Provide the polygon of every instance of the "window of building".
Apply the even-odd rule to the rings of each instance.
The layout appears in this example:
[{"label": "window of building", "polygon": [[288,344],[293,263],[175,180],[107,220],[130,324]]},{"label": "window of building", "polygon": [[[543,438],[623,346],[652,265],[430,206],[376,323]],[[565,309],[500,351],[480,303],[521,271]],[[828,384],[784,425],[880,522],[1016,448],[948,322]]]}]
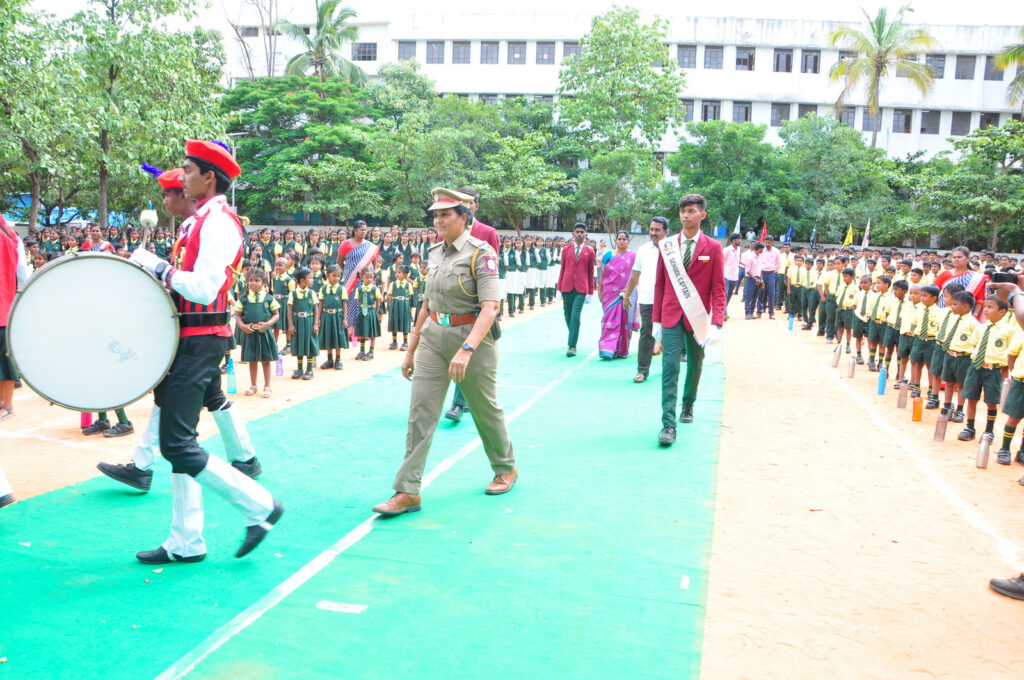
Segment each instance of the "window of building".
[{"label": "window of building", "polygon": [[801,73],[807,73],[818,74],[820,71],[820,51],[816,50],[803,50],[802,54]]},{"label": "window of building", "polygon": [[733,102],[733,121],[739,123],[750,122],[751,118],[752,104],[751,102]]},{"label": "window of building", "polygon": [[791,104],[787,103],[773,103],[771,106],[771,126],[776,127],[780,127],[785,121],[789,120],[791,109]]},{"label": "window of building", "polygon": [[555,64],[555,42],[537,42],[536,59],[536,64]]},{"label": "window of building", "polygon": [[452,45],[453,46],[452,59],[452,64],[470,64],[471,57],[470,53],[471,47],[471,43],[468,41],[454,41]]},{"label": "window of building", "polygon": [[684,108],[684,122],[692,122],[694,118],[694,100],[690,99],[685,99],[681,101]]},{"label": "window of building", "polygon": [[955,73],[954,77],[958,80],[973,80],[975,75],[976,65],[976,57],[973,55],[958,55],[956,59]]},{"label": "window of building", "polygon": [[481,43],[481,53],[480,64],[498,64],[499,58],[499,43],[495,41],[485,41]]},{"label": "window of building", "polygon": [[416,41],[399,41],[398,46],[398,61],[416,59]]},{"label": "window of building", "polygon": [[536,100],[542,103],[549,104],[553,104],[553,95],[537,95]]},{"label": "window of building", "polygon": [[497,94],[480,94],[479,97],[479,101],[486,105],[491,105],[496,103],[498,99]]},{"label": "window of building", "polygon": [[940,115],[940,111],[921,111],[921,124],[920,128],[921,134],[926,134],[935,135],[939,134]]},{"label": "window of building", "polygon": [[563,61],[571,57],[576,56],[581,54],[581,47],[579,42],[571,41],[567,41],[563,43]]},{"label": "window of building", "polygon": [[851,127],[855,127],[855,114],[856,112],[854,107],[841,107],[837,113],[837,119],[841,122]]},{"label": "window of building", "polygon": [[251,37],[258,37],[259,33],[259,28],[255,26],[244,26],[239,29],[242,38]]},{"label": "window of building", "polygon": [[964,112],[958,111],[952,113],[951,135],[956,136],[964,136],[970,132],[971,112]]},{"label": "window of building", "polygon": [[945,55],[935,54],[927,54],[925,60],[926,64],[930,70],[933,79],[941,79],[944,77],[945,61]]},{"label": "window of building", "polygon": [[810,115],[817,115],[817,105],[811,104],[800,104],[798,107],[798,118],[803,118]]},{"label": "window of building", "polygon": [[509,42],[508,44],[508,64],[526,64],[526,42]]},{"label": "window of building", "polygon": [[792,49],[780,49],[776,48],[774,51],[774,72],[792,72],[793,53]]},{"label": "window of building", "polygon": [[862,121],[862,131],[873,132],[881,131],[881,125],[882,113],[880,109],[874,113],[870,113],[869,109],[865,108],[863,112]]},{"label": "window of building", "polygon": [[990,126],[997,127],[999,126],[999,114],[990,112],[986,113],[984,112],[980,114],[979,128],[983,129]]},{"label": "window of building", "polygon": [[754,71],[755,50],[751,47],[737,47],[736,52],[736,70],[741,71]]},{"label": "window of building", "polygon": [[[902,67],[897,67],[896,73],[896,77],[904,78],[908,77],[908,70]],[[912,58],[908,58],[907,61],[916,61],[916,59]]]},{"label": "window of building", "polygon": [[999,81],[1003,80],[1003,70],[996,68],[996,57],[993,55],[987,55],[986,57],[984,79],[990,81]]},{"label": "window of building", "polygon": [[843,50],[839,52],[839,61],[845,60],[850,61],[854,60],[858,57],[856,52]]},{"label": "window of building", "polygon": [[704,51],[704,69],[722,69],[724,62],[724,47],[718,46],[705,46]]},{"label": "window of building", "polygon": [[1022,114],[1020,113],[1015,113],[1011,114],[1011,119],[1015,121],[1020,122],[1022,121]]},{"label": "window of building", "polygon": [[373,42],[357,42],[352,44],[352,61],[376,61],[377,57],[377,43]]},{"label": "window of building", "polygon": [[678,45],[677,62],[679,67],[684,68],[696,68],[696,45]]},{"label": "window of building", "polygon": [[428,41],[427,43],[426,64],[443,64],[444,62],[445,43],[442,41]]},{"label": "window of building", "polygon": [[721,101],[702,101],[702,121],[720,120],[721,114]]},{"label": "window of building", "polygon": [[909,109],[894,109],[893,114],[893,124],[892,129],[894,133],[905,133],[909,134],[911,131],[912,111]]}]

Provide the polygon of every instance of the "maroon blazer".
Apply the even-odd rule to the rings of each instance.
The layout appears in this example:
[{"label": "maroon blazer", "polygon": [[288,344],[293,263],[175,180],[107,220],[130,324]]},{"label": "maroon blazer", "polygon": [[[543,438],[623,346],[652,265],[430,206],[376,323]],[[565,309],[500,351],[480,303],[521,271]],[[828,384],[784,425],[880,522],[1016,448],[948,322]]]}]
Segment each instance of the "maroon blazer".
[{"label": "maroon blazer", "polygon": [[499,250],[499,242],[496,230],[490,226],[475,219],[471,226],[470,235],[475,238],[483,240],[490,244],[494,250],[496,255]]},{"label": "maroon blazer", "polygon": [[[726,291],[724,275],[724,256],[721,244],[701,232],[698,237],[687,273],[710,314],[712,325],[723,325],[726,302]],[[674,327],[684,315],[674,288],[668,277],[663,257],[659,257],[656,276],[652,322],[661,323],[664,328]],[[675,234],[667,237],[677,239],[682,254],[682,234]],[[689,320],[684,319],[686,330],[693,330]]]},{"label": "maroon blazer", "polygon": [[594,250],[586,244],[582,246],[579,260],[576,259],[575,248],[575,242],[571,242],[563,247],[561,266],[558,284],[558,290],[564,293],[573,291],[589,295],[593,294],[595,278],[594,273],[596,256]]}]

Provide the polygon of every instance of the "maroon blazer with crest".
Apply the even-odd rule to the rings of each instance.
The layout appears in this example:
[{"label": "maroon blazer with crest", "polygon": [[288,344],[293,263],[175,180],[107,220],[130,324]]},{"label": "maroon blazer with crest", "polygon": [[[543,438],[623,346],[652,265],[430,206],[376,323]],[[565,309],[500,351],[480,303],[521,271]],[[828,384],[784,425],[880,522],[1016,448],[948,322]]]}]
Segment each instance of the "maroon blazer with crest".
[{"label": "maroon blazer with crest", "polygon": [[[698,237],[687,273],[710,315],[712,324],[717,325],[723,324],[726,302],[725,298],[724,257],[722,245],[702,232]],[[684,316],[674,288],[668,277],[663,256],[658,259],[652,320],[655,323],[661,323],[664,328],[674,327]],[[681,234],[667,236],[676,240],[682,252],[682,241]],[[684,319],[686,330],[693,330],[689,320]]]},{"label": "maroon blazer with crest", "polygon": [[570,241],[563,249],[560,273],[558,283],[558,291],[563,292],[577,292],[589,295],[594,293],[594,273],[596,256],[593,249],[587,245],[582,246],[578,261],[575,254],[575,242]]}]

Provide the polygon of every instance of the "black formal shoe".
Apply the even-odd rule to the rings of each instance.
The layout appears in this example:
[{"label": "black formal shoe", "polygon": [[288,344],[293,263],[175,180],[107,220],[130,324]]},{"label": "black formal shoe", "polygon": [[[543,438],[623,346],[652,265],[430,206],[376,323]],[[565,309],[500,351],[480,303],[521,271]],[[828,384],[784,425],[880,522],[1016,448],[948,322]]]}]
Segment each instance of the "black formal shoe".
[{"label": "black formal shoe", "polygon": [[119,437],[134,433],[134,428],[130,422],[125,423],[119,422],[118,423],[104,431],[103,434],[106,437]]},{"label": "black formal shoe", "polygon": [[633,380],[633,382],[638,384],[646,381],[649,376],[645,373],[638,373]]},{"label": "black formal shoe", "polygon": [[669,426],[662,428],[658,441],[658,444],[663,447],[671,446],[676,441],[676,428]]},{"label": "black formal shoe", "polygon": [[934,409],[939,408],[939,403],[938,399],[933,397],[933,398],[928,399],[925,405],[925,409],[933,410]]},{"label": "black formal shoe", "polygon": [[286,345],[279,353],[282,356],[286,356],[291,354],[291,352],[290,347]]},{"label": "black formal shoe", "polygon": [[98,420],[90,426],[82,430],[82,434],[87,435],[97,434],[109,429],[109,425],[106,421]]},{"label": "black formal shoe", "polygon": [[408,349],[408,343],[403,343],[400,347],[400,351],[407,351]]},{"label": "black formal shoe", "polygon": [[363,352],[358,352],[355,358],[356,361],[360,361],[365,360],[365,353]]},{"label": "black formal shoe", "polygon": [[820,331],[816,333],[816,336],[821,337],[825,336],[826,335],[824,331]]},{"label": "black formal shoe", "polygon": [[453,404],[447,412],[446,412],[444,417],[449,420],[456,422],[460,422],[463,416],[464,408],[458,405]]},{"label": "black formal shoe", "polygon": [[856,364],[859,365],[864,365],[865,361],[861,355],[857,355],[856,360]]},{"label": "black formal shoe", "polygon": [[246,530],[246,536],[242,545],[236,553],[236,558],[244,557],[259,545],[269,532],[269,528],[264,527],[264,525],[274,526],[284,512],[284,508],[282,504],[275,500],[273,510],[265,521],[256,525],[248,526]]},{"label": "black formal shoe", "polygon": [[963,441],[970,441],[974,439],[976,435],[976,430],[973,428],[967,427],[960,432],[958,436],[958,440]]},{"label": "black formal shoe", "polygon": [[571,357],[575,356],[577,355],[577,351],[575,347],[569,347],[566,353],[566,356]]},{"label": "black formal shoe", "polygon": [[313,371],[311,370],[307,370],[303,373],[302,378],[304,380],[309,380],[313,379]]},{"label": "black formal shoe", "polygon": [[14,380],[14,387],[15,389],[19,389],[23,387],[22,380],[21,382],[20,378]]},{"label": "black formal shoe", "polygon": [[830,344],[834,342],[835,340],[835,338],[830,336],[826,336],[826,342]]},{"label": "black formal shoe", "polygon": [[1001,449],[997,451],[997,462],[1002,465],[1010,465],[1011,461],[1011,452],[1007,449]]},{"label": "black formal shoe", "polygon": [[875,363],[871,360],[868,364],[868,368],[869,372],[875,372],[878,370]]},{"label": "black formal shoe", "polygon": [[341,361],[340,360],[334,362],[334,367],[333,365],[334,370],[343,370],[343,365]]},{"label": "black formal shoe", "polygon": [[185,557],[175,554],[169,554],[162,546],[154,550],[137,553],[137,559],[142,563],[151,565],[168,564],[174,562],[194,563],[199,562],[205,559],[206,553],[194,556]]},{"label": "black formal shoe", "polygon": [[1009,579],[991,579],[989,583],[991,589],[1000,594],[1019,600],[1024,600],[1024,572],[1020,576]]},{"label": "black formal shoe", "polygon": [[291,376],[291,379],[296,380],[301,379],[304,372],[300,369],[296,369]]},{"label": "black formal shoe", "polygon": [[153,475],[152,471],[142,470],[136,467],[133,462],[126,464],[121,464],[113,465],[101,462],[96,466],[102,473],[115,480],[142,491],[147,491],[150,489]]},{"label": "black formal shoe", "polygon": [[223,364],[220,368],[220,373],[222,374],[226,374],[228,369],[227,364]]},{"label": "black formal shoe", "polygon": [[12,504],[15,500],[13,494],[7,494],[3,496],[0,496],[0,508],[2,508]]},{"label": "black formal shoe", "polygon": [[331,360],[328,360],[321,364],[320,368],[324,370],[335,368],[334,367],[335,362]]},{"label": "black formal shoe", "polygon": [[515,318],[516,314],[512,311],[510,311],[508,315],[510,319],[511,318]]},{"label": "black formal shoe", "polygon": [[911,388],[911,392],[910,394],[911,398],[917,398],[921,396],[921,390],[918,388]]},{"label": "black formal shoe", "polygon": [[963,410],[957,408],[954,412],[950,420],[955,423],[962,423],[965,419],[965,415]]},{"label": "black formal shoe", "polygon": [[258,460],[255,456],[248,461],[232,461],[231,466],[247,476],[254,479],[260,476],[262,472],[262,468]]},{"label": "black formal shoe", "polygon": [[682,411],[679,420],[682,423],[692,423],[694,419],[693,416],[693,404],[682,404]]},{"label": "black formal shoe", "polygon": [[802,328],[800,329],[804,331],[813,329],[812,328],[812,325],[808,324],[806,324],[801,327]]},{"label": "black formal shoe", "polygon": [[391,350],[397,350],[398,348],[398,344],[397,342],[393,342],[389,344],[388,349]]},{"label": "black formal shoe", "polygon": [[373,360],[374,358],[374,352],[371,348],[371,351],[366,354],[366,360]]}]

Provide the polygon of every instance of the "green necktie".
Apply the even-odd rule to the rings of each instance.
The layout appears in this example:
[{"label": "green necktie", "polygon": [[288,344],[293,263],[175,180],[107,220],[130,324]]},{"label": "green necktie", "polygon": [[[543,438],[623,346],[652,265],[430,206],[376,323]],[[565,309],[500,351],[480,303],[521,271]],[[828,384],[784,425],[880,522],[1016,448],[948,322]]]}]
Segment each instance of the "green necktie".
[{"label": "green necktie", "polygon": [[579,259],[581,250],[581,246],[577,245],[575,247],[575,256],[577,260]]},{"label": "green necktie", "polygon": [[978,346],[977,351],[977,355],[972,365],[977,369],[982,369],[985,362],[985,356],[987,349],[987,344],[990,332],[994,324],[989,323],[984,332],[981,341]]},{"label": "green necktie", "polygon": [[871,316],[869,320],[873,321],[877,319],[877,314],[879,306],[882,296],[880,292],[876,298],[876,301],[873,307]]},{"label": "green necktie", "polygon": [[897,309],[896,326],[897,331],[901,331],[902,319],[902,307],[905,301],[901,300],[900,301]]},{"label": "green necktie", "polygon": [[862,300],[862,305],[860,313],[863,317],[866,313],[868,296],[866,292]]},{"label": "green necktie", "polygon": [[941,325],[938,333],[937,338],[946,338],[945,331],[947,327],[949,319],[951,315],[950,313],[947,313]]},{"label": "green necktie", "polygon": [[[943,351],[949,351],[952,341],[955,336],[961,317],[957,317],[957,318],[952,328],[949,333],[946,337],[943,343]],[[948,320],[948,314],[947,317]]]},{"label": "green necktie", "polygon": [[845,295],[848,288],[848,284],[844,286],[842,292],[839,298],[838,297],[838,301],[837,305],[841,310],[843,302],[844,301]]},{"label": "green necktie", "polygon": [[923,340],[927,340],[927,335],[928,325],[930,313],[930,308],[926,306],[922,319],[922,325],[919,331],[918,337]]},{"label": "green necktie", "polygon": [[683,259],[684,268],[688,269],[690,263],[692,258],[693,242],[692,240],[686,240],[686,248]]}]

